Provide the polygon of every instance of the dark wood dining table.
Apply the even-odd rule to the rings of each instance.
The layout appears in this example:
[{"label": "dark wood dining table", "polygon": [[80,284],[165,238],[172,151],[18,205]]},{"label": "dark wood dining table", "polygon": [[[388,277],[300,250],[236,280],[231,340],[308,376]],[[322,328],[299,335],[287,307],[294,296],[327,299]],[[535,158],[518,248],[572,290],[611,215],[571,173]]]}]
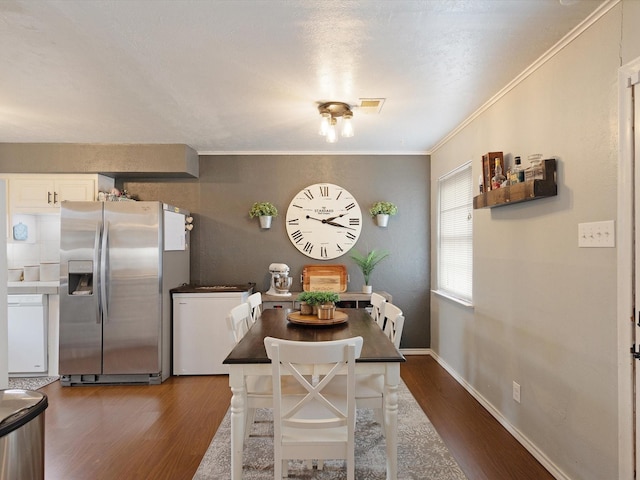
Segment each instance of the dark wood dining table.
[{"label": "dark wood dining table", "polygon": [[290,322],[286,316],[293,311],[286,309],[265,309],[260,317],[222,363],[229,365],[229,381],[232,393],[231,408],[231,480],[242,480],[242,456],[245,433],[245,415],[247,406],[246,393],[246,377],[250,375],[271,375],[271,365],[264,346],[264,338],[268,336],[282,339],[314,342],[335,340],[359,336],[363,337],[363,346],[360,358],[356,360],[356,374],[377,374],[384,375],[384,424],[386,447],[387,480],[397,480],[397,436],[398,388],[400,381],[400,363],[405,361],[403,356],[364,309],[337,309],[347,314],[348,320],[342,324],[324,326],[302,325]]}]

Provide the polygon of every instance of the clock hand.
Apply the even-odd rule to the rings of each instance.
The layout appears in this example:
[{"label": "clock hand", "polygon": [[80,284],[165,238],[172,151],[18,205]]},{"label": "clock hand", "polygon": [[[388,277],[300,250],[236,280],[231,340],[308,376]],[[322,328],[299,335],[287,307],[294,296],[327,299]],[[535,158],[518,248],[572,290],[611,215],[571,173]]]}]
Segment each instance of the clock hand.
[{"label": "clock hand", "polygon": [[332,221],[345,215],[347,214],[345,213],[343,213],[343,214],[328,218],[324,220],[323,219],[323,223],[326,223]]},{"label": "clock hand", "polygon": [[354,230],[354,228],[344,226],[340,224],[330,221],[326,221],[322,223],[324,223],[337,227]]},{"label": "clock hand", "polygon": [[337,227],[354,230],[356,229],[349,227],[330,221],[332,219],[320,219],[312,217],[306,214],[306,218],[315,220],[325,224],[331,225]]}]

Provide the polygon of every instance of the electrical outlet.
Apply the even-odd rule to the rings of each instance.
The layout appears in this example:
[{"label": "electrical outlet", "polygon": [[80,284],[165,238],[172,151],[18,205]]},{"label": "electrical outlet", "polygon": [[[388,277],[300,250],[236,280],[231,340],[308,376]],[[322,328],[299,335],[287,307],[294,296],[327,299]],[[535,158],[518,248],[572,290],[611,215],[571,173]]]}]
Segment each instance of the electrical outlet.
[{"label": "electrical outlet", "polygon": [[521,398],[520,393],[521,395],[521,386],[517,382],[513,381],[513,399],[518,403],[520,403]]}]

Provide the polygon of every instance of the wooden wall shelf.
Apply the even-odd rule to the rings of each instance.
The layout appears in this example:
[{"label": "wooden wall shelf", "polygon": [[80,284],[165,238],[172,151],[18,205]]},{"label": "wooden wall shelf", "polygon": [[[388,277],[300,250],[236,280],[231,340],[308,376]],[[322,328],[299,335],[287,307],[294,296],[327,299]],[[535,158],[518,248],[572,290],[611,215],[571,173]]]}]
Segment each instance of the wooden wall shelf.
[{"label": "wooden wall shelf", "polygon": [[530,180],[494,190],[486,192],[474,197],[473,204],[474,209],[499,207],[557,195],[556,170],[556,159],[543,159],[545,171],[545,180]]}]

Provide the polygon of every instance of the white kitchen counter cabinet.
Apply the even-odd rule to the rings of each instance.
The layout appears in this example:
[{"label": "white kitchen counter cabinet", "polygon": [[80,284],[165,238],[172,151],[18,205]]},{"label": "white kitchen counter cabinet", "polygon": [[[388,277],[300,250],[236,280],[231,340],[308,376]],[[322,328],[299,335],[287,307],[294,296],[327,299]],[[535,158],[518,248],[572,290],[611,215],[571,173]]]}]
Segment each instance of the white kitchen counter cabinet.
[{"label": "white kitchen counter cabinet", "polygon": [[46,375],[51,376],[55,376],[59,375],[59,309],[59,282],[8,282],[8,295],[15,294],[15,295],[28,294],[47,294],[47,338],[48,370]]}]

